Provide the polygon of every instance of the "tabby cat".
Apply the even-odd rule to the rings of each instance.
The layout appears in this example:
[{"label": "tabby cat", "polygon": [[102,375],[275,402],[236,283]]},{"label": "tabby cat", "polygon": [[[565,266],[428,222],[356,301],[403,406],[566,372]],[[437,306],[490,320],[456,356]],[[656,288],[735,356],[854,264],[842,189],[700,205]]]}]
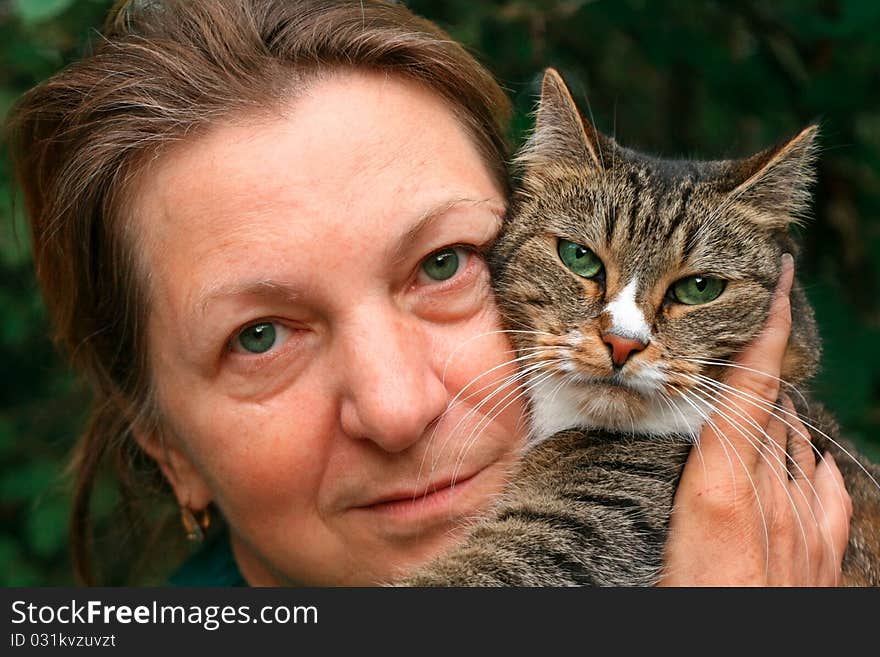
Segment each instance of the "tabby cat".
[{"label": "tabby cat", "polygon": [[[533,444],[505,495],[487,518],[476,523],[464,544],[411,576],[405,583],[418,586],[469,585],[651,585],[658,582],[674,490],[692,444],[714,405],[733,357],[755,338],[765,322],[784,253],[797,251],[787,228],[807,211],[818,130],[813,125],[784,143],[741,161],[665,161],[624,148],[595,130],[579,112],[559,74],[547,70],[533,135],[518,158],[524,172],[508,217],[490,257],[498,301],[528,381]],[[781,374],[801,416],[808,425],[818,454],[830,448],[845,478],[855,508],[843,570],[847,585],[880,585],[880,468],[862,459],[840,439],[832,417],[798,393],[817,368],[820,348],[814,316],[798,283],[791,292],[793,326]]]}]

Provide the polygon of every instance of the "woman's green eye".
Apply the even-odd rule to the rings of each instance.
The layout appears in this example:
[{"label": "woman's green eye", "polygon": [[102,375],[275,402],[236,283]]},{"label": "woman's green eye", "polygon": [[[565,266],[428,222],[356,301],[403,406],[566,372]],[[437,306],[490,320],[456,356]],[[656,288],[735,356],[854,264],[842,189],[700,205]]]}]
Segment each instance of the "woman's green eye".
[{"label": "woman's green eye", "polygon": [[274,324],[267,322],[252,325],[242,330],[237,337],[237,341],[244,350],[250,353],[259,354],[267,351],[274,346],[276,339],[276,330]]},{"label": "woman's green eye", "polygon": [[576,243],[563,239],[559,239],[557,248],[559,256],[562,261],[571,271],[579,276],[586,278],[592,278],[601,272],[603,268],[602,261],[589,249]]},{"label": "woman's green eye", "polygon": [[692,276],[683,279],[675,283],[671,289],[672,295],[678,302],[689,305],[697,305],[707,303],[717,298],[725,290],[726,283],[723,279],[701,276]]},{"label": "woman's green eye", "polygon": [[447,248],[429,255],[422,263],[421,269],[429,278],[435,281],[444,281],[449,279],[457,273],[460,267],[460,259],[456,249],[452,248]]}]

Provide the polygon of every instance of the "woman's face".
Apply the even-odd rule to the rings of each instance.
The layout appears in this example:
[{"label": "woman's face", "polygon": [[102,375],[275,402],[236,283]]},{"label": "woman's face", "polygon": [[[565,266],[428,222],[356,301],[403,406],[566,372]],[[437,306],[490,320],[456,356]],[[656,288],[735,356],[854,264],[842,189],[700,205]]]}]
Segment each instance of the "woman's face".
[{"label": "woman's face", "polygon": [[244,575],[252,583],[366,584],[386,580],[440,552],[457,538],[459,521],[481,511],[501,489],[521,443],[523,406],[514,387],[493,395],[514,372],[512,354],[499,326],[480,249],[495,237],[506,201],[464,129],[439,98],[411,82],[369,73],[340,73],[319,82],[272,117],[227,124],[167,154],[149,169],[135,205],[142,253],[150,278],[152,304],[149,331],[152,373],[165,423],[163,447],[157,437],[141,436],[141,443],[159,460],[181,503],[195,510],[216,502],[230,526],[233,549]]}]

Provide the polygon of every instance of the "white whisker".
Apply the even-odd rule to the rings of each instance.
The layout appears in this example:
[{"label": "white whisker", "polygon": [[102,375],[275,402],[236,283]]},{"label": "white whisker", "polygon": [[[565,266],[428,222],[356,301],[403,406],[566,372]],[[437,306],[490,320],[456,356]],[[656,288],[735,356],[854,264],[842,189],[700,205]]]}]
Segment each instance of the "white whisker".
[{"label": "white whisker", "polygon": [[694,407],[696,411],[702,415],[713,429],[723,448],[731,468],[731,475],[734,488],[734,495],[736,498],[736,478],[733,472],[733,464],[731,460],[725,442],[729,445],[740,463],[751,485],[754,495],[761,517],[765,543],[765,573],[769,573],[769,530],[767,525],[766,518],[760,499],[756,485],[747,466],[737,451],[711,418],[709,415],[702,411],[688,399],[688,394],[686,390],[679,389],[683,399]]},{"label": "white whisker", "polygon": [[[459,455],[456,459],[452,477],[452,487],[454,485],[461,467],[464,463],[467,453],[480,437],[482,431],[489,426],[494,419],[502,413],[514,403],[527,394],[527,390],[524,388],[516,389],[509,393],[491,408],[476,425],[463,443],[459,451]],[[554,372],[546,372],[536,378],[542,380],[552,376]],[[506,403],[504,403],[510,396],[515,394],[515,396]],[[502,408],[496,411],[503,404]]]},{"label": "white whisker", "polygon": [[[465,413],[448,433],[438,451],[432,459],[430,474],[432,476],[446,447],[461,425],[470,419],[470,417],[479,412],[482,407],[490,402],[496,395],[527,377],[533,372],[555,362],[542,360],[519,369],[499,382],[486,387],[495,387],[494,391],[485,396],[481,401]],[[429,440],[429,446],[432,446],[439,426],[438,422]],[[420,480],[425,458],[428,451],[426,447],[419,470],[418,479]]]},{"label": "white whisker", "polygon": [[[746,393],[709,377],[698,375],[703,381],[697,384],[710,385],[721,391],[731,394],[745,402],[751,404],[768,412],[806,442],[815,454],[821,458],[821,454],[808,435],[804,435],[798,428],[777,413],[777,411],[782,411],[790,415],[793,415],[782,407],[775,404],[771,405],[759,397],[760,405]],[[807,482],[815,496],[823,516],[827,518],[827,513],[816,490],[797,461],[791,459],[792,463],[800,473],[803,479]],[[839,500],[842,506],[845,506],[842,490],[835,488]],[[752,425],[757,426],[752,419]],[[795,418],[799,417],[794,413]]]},{"label": "white whisker", "polygon": [[449,355],[444,365],[442,379],[444,382],[448,368],[453,357],[463,348],[476,340],[500,334],[524,334],[550,336],[555,338],[556,336],[550,333],[542,331],[530,330],[499,329],[482,333],[472,337],[460,343]]},{"label": "white whisker", "polygon": [[[740,429],[741,434],[765,461],[785,491],[798,523],[802,536],[808,563],[809,563],[809,548],[805,529],[799,515],[797,507],[791,495],[787,483],[769,461],[767,457],[768,450],[762,450]],[[788,473],[786,460],[778,455],[774,440],[769,436],[764,428],[759,425],[750,417],[721,399],[715,396],[714,403],[719,404],[757,430],[767,442],[770,456]],[[792,459],[792,462],[819,502],[822,513],[827,519],[827,514],[819,499],[818,493],[798,463]],[[809,499],[804,492],[798,485],[797,489],[807,506],[814,523],[819,524]],[[731,416],[716,407],[714,411],[731,423],[736,424]],[[714,394],[714,389],[695,379],[695,383],[710,394]]]},{"label": "white whisker", "polygon": [[[823,437],[840,450],[844,454],[853,461],[872,482],[880,490],[880,485],[874,477],[846,448],[833,438],[812,423],[810,418],[802,417],[798,414],[792,412],[777,404],[772,404],[764,399],[753,394],[741,391],[726,384],[707,377],[708,378],[728,390],[733,391],[751,400],[755,403],[762,405],[766,409],[773,409],[790,417],[797,419],[808,428]],[[817,455],[822,456],[818,449],[810,443]]]},{"label": "white whisker", "polygon": [[[508,386],[523,377],[523,368],[518,369],[500,381],[492,381],[462,398],[464,391],[481,378],[503,367],[528,359],[528,357],[518,357],[497,365],[475,377],[459,390],[457,394],[448,402],[445,409],[434,421],[434,428],[429,437],[424,450],[417,475],[417,484],[421,481],[425,460],[429,450],[433,450],[436,434],[444,418],[458,405],[478,394],[495,386],[496,391],[486,396],[490,398]],[[433,475],[438,456],[432,460],[431,476]]]},{"label": "white whisker", "polygon": [[720,359],[704,359],[685,357],[680,357],[681,360],[700,364],[734,368],[753,373],[772,379],[796,393],[803,403],[809,410],[809,402],[803,393],[795,386],[789,382],[783,379],[757,369],[748,367],[728,360]]}]

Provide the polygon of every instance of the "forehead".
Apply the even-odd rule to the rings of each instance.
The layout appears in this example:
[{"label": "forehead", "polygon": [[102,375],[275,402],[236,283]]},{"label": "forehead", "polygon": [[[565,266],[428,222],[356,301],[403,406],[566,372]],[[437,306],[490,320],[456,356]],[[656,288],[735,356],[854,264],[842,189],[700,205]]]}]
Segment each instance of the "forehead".
[{"label": "forehead", "polygon": [[734,201],[687,163],[653,163],[649,161],[619,164],[609,171],[568,172],[554,183],[558,193],[546,195],[546,215],[555,218],[552,226],[570,240],[582,239],[587,246],[614,260],[613,264],[625,281],[638,274],[640,281],[648,283],[679,271],[690,273],[706,272],[740,278],[745,270],[763,266],[771,241],[748,217]]},{"label": "forehead", "polygon": [[377,74],[341,72],[316,82],[302,95],[279,107],[277,112],[220,126],[163,156],[144,174],[136,201],[135,228],[151,278],[176,290],[182,286],[194,288],[259,267],[279,268],[309,254],[310,246],[333,238],[357,251],[406,228],[405,223],[418,219],[418,210],[449,198],[498,199],[501,195],[468,135],[444,102],[418,84]]}]

